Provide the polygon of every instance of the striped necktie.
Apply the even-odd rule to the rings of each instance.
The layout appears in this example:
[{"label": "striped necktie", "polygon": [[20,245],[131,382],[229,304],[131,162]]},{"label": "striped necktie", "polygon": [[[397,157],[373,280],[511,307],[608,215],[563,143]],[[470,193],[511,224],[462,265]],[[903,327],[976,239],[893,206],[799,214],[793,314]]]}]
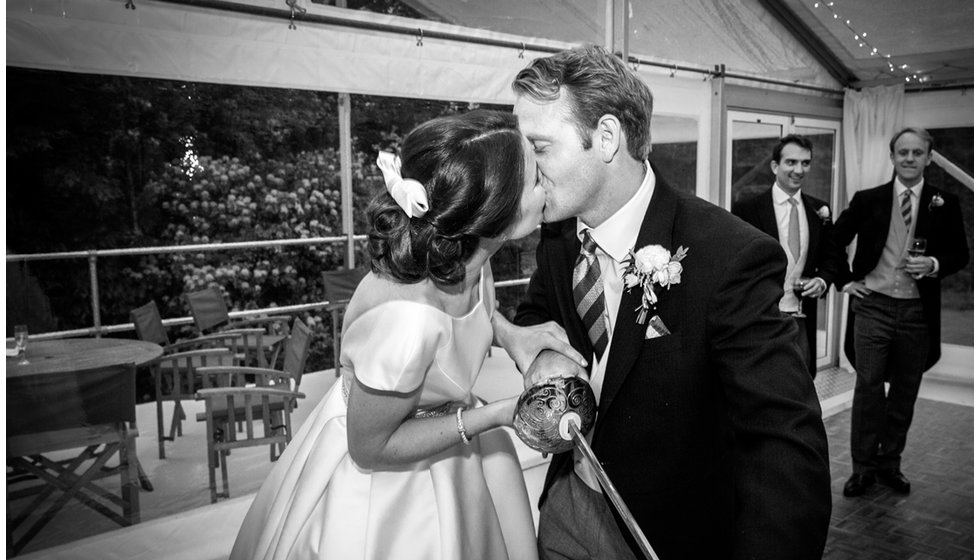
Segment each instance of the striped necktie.
[{"label": "striped necktie", "polygon": [[799,260],[801,247],[800,232],[800,224],[798,208],[797,206],[798,202],[795,198],[791,197],[787,200],[791,205],[788,235],[789,241],[789,248],[795,262]]},{"label": "striped necktie", "polygon": [[902,194],[901,207],[901,213],[907,229],[910,229],[912,222],[912,188],[907,188]]},{"label": "striped necktie", "polygon": [[576,308],[586,327],[593,346],[597,362],[601,358],[608,343],[608,335],[605,323],[605,309],[600,268],[595,252],[597,245],[587,229],[584,233],[582,247],[573,270],[573,295]]}]

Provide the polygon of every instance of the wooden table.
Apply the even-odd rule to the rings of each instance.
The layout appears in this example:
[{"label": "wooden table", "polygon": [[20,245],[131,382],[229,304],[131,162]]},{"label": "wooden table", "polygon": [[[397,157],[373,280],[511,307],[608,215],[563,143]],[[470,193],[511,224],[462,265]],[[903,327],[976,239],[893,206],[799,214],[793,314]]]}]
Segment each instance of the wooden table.
[{"label": "wooden table", "polygon": [[61,373],[129,363],[141,366],[161,356],[164,349],[159,345],[144,341],[109,338],[86,338],[37,341],[30,341],[26,353],[30,364],[18,365],[16,357],[6,357],[6,378],[53,373]]},{"label": "wooden table", "polygon": [[[19,552],[60,510],[69,500],[75,499],[123,526],[138,523],[140,518],[137,480],[152,489],[139,467],[135,443],[135,366],[147,363],[163,355],[162,346],[141,341],[104,338],[100,339],[71,339],[29,342],[27,352],[28,364],[19,364],[15,356],[6,359],[7,399],[8,554]],[[120,493],[116,495],[93,481],[116,474],[120,474]],[[63,456],[65,451],[80,449],[80,453],[67,459],[52,459],[51,452]],[[13,501],[31,498],[19,512],[12,507]],[[62,492],[45,511],[40,508],[57,491]],[[118,454],[119,466],[106,468],[106,462]]]}]

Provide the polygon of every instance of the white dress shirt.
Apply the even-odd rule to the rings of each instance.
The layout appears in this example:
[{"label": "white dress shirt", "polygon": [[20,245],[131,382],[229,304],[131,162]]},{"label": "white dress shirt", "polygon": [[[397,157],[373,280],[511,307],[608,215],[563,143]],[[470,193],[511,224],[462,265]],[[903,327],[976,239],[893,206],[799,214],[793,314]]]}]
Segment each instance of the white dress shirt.
[{"label": "white dress shirt", "polygon": [[[602,281],[605,310],[604,318],[609,340],[605,353],[592,368],[589,381],[598,403],[600,397],[607,363],[615,337],[614,329],[624,288],[622,278],[631,249],[635,249],[636,239],[654,193],[656,178],[648,162],[644,179],[634,196],[608,219],[591,230],[591,234],[598,247],[595,253],[599,264]],[[583,481],[595,491],[601,491],[595,474],[583,456],[575,449],[575,470]],[[576,231],[580,240],[588,227],[579,220]],[[591,442],[591,431],[585,438]]]},{"label": "white dress shirt", "polygon": [[[791,313],[798,310],[799,300],[794,294],[792,288],[793,280],[802,277],[808,253],[809,237],[809,226],[800,190],[791,197],[775,183],[771,190],[780,244],[784,251],[788,263],[783,285],[784,293],[779,303],[780,311]],[[800,245],[799,258],[795,260],[789,247],[789,236],[790,216],[792,208],[789,198],[794,198],[798,202],[796,206],[799,218],[800,236]]]}]

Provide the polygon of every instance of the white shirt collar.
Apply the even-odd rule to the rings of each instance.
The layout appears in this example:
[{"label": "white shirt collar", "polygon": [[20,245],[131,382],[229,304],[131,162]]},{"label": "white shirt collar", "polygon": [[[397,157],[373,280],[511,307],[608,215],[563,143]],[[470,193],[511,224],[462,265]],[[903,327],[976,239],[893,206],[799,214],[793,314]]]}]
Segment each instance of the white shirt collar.
[{"label": "white shirt collar", "polygon": [[774,204],[786,204],[790,198],[796,199],[798,203],[802,203],[802,189],[792,196],[788,194],[776,184],[774,184],[771,190]]},{"label": "white shirt collar", "polygon": [[[899,197],[906,191],[907,187],[896,177],[893,181],[895,196]],[[924,183],[924,178],[919,180],[916,184],[911,187],[913,196],[916,200],[920,198]]]},{"label": "white shirt collar", "polygon": [[[602,223],[592,229],[591,234],[596,243],[605,253],[618,262],[622,262],[628,258],[630,249],[634,247],[636,239],[650,203],[655,187],[656,179],[650,164],[646,161],[645,166],[646,170],[644,178],[636,193],[616,212]],[[581,220],[577,220],[576,231],[581,241],[584,230],[589,229]]]}]

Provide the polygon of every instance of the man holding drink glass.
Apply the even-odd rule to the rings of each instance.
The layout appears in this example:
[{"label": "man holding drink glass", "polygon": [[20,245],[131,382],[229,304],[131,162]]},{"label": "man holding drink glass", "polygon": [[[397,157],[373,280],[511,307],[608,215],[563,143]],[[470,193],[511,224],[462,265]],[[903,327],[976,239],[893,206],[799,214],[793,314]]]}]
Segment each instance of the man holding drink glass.
[{"label": "man holding drink glass", "polygon": [[924,183],[924,169],[931,163],[932,137],[926,130],[906,127],[893,136],[889,145],[895,180],[878,187],[857,192],[834,226],[835,245],[843,250],[857,237],[852,266],[836,282],[841,292],[851,295],[844,352],[856,370],[851,432],[852,475],[842,491],[847,498],[863,494],[878,481],[904,495],[910,492],[911,484],[899,468],[923,372],[936,363],[940,353],[940,279],[965,267],[970,257],[959,204],[957,198]]}]

